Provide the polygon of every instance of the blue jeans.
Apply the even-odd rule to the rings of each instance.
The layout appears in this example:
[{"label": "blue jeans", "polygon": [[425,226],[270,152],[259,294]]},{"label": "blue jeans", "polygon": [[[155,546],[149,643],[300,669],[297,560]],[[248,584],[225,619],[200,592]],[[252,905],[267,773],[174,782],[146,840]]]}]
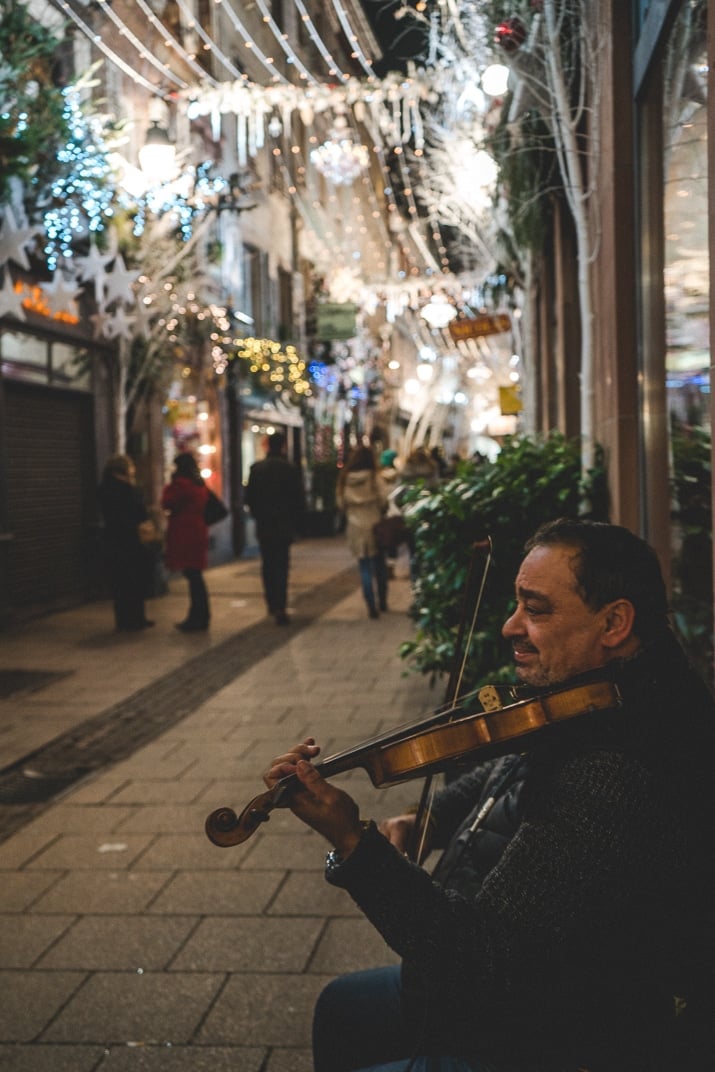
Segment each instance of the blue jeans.
[{"label": "blue jeans", "polygon": [[387,605],[387,567],[384,553],[380,551],[377,555],[358,558],[358,566],[364,598],[369,610],[376,611],[378,603],[381,610],[385,610]]},{"label": "blue jeans", "polygon": [[400,967],[394,966],[349,974],[335,979],[321,993],[316,1004],[313,1026],[314,1072],[518,1072],[513,1069],[459,1056],[412,1056],[417,1044],[403,1019],[401,1005]]}]

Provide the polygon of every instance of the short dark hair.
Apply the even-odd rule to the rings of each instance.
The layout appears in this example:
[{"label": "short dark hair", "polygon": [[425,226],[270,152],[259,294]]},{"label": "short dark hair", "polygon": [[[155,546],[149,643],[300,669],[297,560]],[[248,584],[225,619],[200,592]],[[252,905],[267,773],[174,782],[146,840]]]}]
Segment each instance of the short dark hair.
[{"label": "short dark hair", "polygon": [[631,602],[635,610],[634,633],[642,642],[649,642],[669,630],[667,593],[656,551],[647,543],[622,526],[582,519],[559,518],[541,526],[527,542],[524,549],[527,553],[537,546],[560,545],[575,548],[574,573],[584,602],[595,611],[621,597]]},{"label": "short dark hair", "polygon": [[282,452],[286,444],[286,438],[284,434],[279,432],[276,432],[269,435],[267,439],[268,452],[272,454],[278,454]]}]

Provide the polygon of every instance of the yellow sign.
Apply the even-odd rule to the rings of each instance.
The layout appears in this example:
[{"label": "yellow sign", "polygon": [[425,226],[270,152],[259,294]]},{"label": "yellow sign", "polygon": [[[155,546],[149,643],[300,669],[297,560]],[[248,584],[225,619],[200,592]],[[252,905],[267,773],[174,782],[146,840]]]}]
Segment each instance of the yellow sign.
[{"label": "yellow sign", "polygon": [[499,387],[499,392],[500,408],[502,416],[511,415],[516,415],[522,412],[521,389],[517,383],[512,385]]},{"label": "yellow sign", "polygon": [[511,320],[507,314],[489,315],[484,314],[475,317],[451,321],[449,328],[450,334],[455,341],[507,332],[511,330]]}]

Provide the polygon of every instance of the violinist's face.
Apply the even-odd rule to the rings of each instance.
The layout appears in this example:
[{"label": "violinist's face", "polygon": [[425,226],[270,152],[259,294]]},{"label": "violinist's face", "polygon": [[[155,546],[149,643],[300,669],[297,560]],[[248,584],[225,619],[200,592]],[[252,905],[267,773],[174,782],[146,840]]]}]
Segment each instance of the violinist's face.
[{"label": "violinist's face", "polygon": [[523,683],[541,687],[556,685],[578,674],[604,665],[614,653],[609,624],[609,605],[597,611],[592,610],[581,598],[571,563],[575,553],[573,549],[562,545],[535,546],[522,562],[516,581],[517,608],[502,628],[503,635],[512,642],[517,676]]}]

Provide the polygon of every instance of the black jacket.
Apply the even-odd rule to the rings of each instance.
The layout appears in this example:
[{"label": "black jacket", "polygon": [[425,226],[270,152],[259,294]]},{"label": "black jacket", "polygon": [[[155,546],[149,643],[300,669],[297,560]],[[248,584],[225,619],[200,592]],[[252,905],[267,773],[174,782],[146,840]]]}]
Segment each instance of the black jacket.
[{"label": "black jacket", "polygon": [[710,769],[715,741],[715,714],[709,694],[690,670],[673,638],[668,637],[612,671],[623,694],[623,707],[565,723],[554,733],[534,738],[527,756],[489,761],[445,788],[434,808],[438,836],[446,844],[491,791],[495,774],[501,783],[483,829],[457,855],[452,843],[434,878],[399,854],[374,828],[369,829],[352,855],[328,877],[344,887],[403,961],[403,1001],[422,1051],[519,1061],[529,1069],[556,1072],[583,1067],[596,1072],[683,1072],[681,1057],[663,1057],[674,1042],[674,999],[699,999],[713,990],[715,888],[712,847],[715,807]]},{"label": "black jacket", "polygon": [[267,541],[290,542],[299,530],[304,511],[304,492],[301,473],[297,467],[281,456],[270,454],[264,459],[251,465],[245,496],[245,502],[256,521],[257,538],[262,543]]}]

